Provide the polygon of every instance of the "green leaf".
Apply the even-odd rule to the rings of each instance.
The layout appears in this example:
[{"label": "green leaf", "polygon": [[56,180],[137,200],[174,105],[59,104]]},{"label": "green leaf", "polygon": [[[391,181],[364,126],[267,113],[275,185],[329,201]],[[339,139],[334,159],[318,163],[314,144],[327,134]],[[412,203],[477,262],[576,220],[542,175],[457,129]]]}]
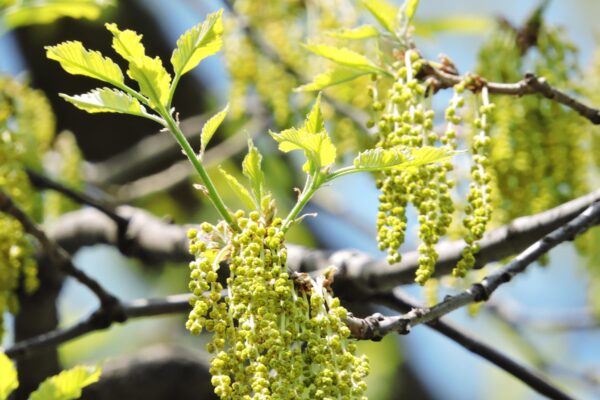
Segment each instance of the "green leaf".
[{"label": "green leaf", "polygon": [[319,93],[315,102],[311,110],[307,116],[304,127],[307,133],[317,133],[321,132],[325,130],[324,119],[321,110],[321,93]]},{"label": "green leaf", "polygon": [[363,169],[385,169],[397,166],[407,161],[408,157],[404,152],[397,148],[388,149],[378,148],[374,148],[362,152],[354,159],[353,163],[356,168]]},{"label": "green leaf", "polygon": [[279,134],[270,132],[271,136],[279,143],[279,149],[284,152],[288,152],[296,150],[303,150],[307,160],[302,169],[306,172],[311,172],[330,165],[335,161],[336,153],[336,149],[331,140],[325,131],[317,133],[310,133],[303,129],[292,128],[283,131]]},{"label": "green leaf", "polygon": [[84,94],[71,96],[60,94],[60,96],[80,109],[92,113],[110,112],[128,114],[140,116],[147,116],[145,108],[141,105],[137,99],[122,91],[104,87],[106,88],[98,88]]},{"label": "green leaf", "polygon": [[430,37],[437,33],[446,32],[452,32],[478,35],[488,32],[493,25],[493,21],[489,18],[480,16],[458,16],[449,16],[441,18],[437,18],[424,20],[415,20],[414,25],[415,27],[414,34],[425,37]]},{"label": "green leaf", "polygon": [[425,146],[411,151],[410,160],[406,163],[405,167],[416,167],[428,164],[448,161],[454,156],[455,152],[439,147]]},{"label": "green leaf", "polygon": [[250,138],[248,141],[248,148],[249,150],[242,163],[243,174],[247,177],[250,182],[253,194],[256,201],[257,208],[261,208],[262,196],[263,198],[264,175],[261,168],[262,156],[258,150],[254,145]]},{"label": "green leaf", "polygon": [[172,64],[176,75],[182,75],[194,68],[205,58],[218,52],[221,48],[223,43],[222,38],[223,27],[222,18],[222,9],[214,13],[209,14],[204,22],[197,25],[183,34],[177,41],[177,47],[173,52],[171,59]]},{"label": "green leaf", "polygon": [[301,86],[293,90],[298,92],[307,91],[315,91],[322,90],[328,87],[349,81],[370,73],[367,71],[357,71],[352,69],[340,67],[326,72],[315,77],[312,82]]},{"label": "green leaf", "polygon": [[343,29],[326,32],[328,36],[340,39],[359,40],[375,37],[379,36],[380,33],[378,29],[371,25],[366,24],[355,28],[349,29],[345,28]]},{"label": "green leaf", "polygon": [[149,99],[152,106],[159,108],[166,106],[168,101],[171,78],[170,74],[164,68],[161,60],[157,57],[153,58],[144,55],[144,57],[135,59],[129,64],[128,75],[138,83],[141,93]]},{"label": "green leaf", "polygon": [[137,59],[141,59],[145,57],[145,49],[141,42],[142,36],[131,30],[126,30],[122,31],[113,23],[108,23],[104,25],[113,35],[112,46],[115,51],[122,57],[129,62],[131,62]]},{"label": "green leaf", "polygon": [[404,14],[406,18],[406,23],[409,24],[412,20],[416,12],[417,8],[419,4],[419,0],[406,0],[403,6]]},{"label": "green leaf", "polygon": [[0,400],[4,400],[19,386],[16,368],[14,366],[12,362],[4,353],[0,353]]},{"label": "green leaf", "polygon": [[219,166],[219,170],[225,179],[229,186],[236,195],[245,205],[249,210],[254,210],[256,207],[254,201],[247,188],[240,183],[234,176],[226,172],[223,168]]},{"label": "green leaf", "polygon": [[362,3],[383,27],[391,33],[395,34],[395,31],[397,27],[397,18],[398,8],[384,0],[363,0]]},{"label": "green leaf", "polygon": [[105,57],[99,52],[85,49],[81,42],[77,41],[67,41],[54,46],[47,46],[46,49],[48,58],[59,62],[63,69],[71,74],[78,75],[82,75],[110,83],[116,86],[124,86],[124,80],[123,74],[120,68],[112,59]]},{"label": "green leaf", "polygon": [[218,128],[222,123],[227,114],[229,107],[228,103],[224,109],[213,116],[205,123],[203,127],[201,132],[200,151],[200,157],[203,154],[209,142]]},{"label": "green leaf", "polygon": [[19,1],[5,8],[1,14],[3,24],[8,27],[12,28],[29,25],[50,23],[62,17],[83,18],[94,20],[98,18],[103,8],[110,5],[114,5],[112,0],[38,0],[36,1]]},{"label": "green leaf", "polygon": [[380,73],[385,73],[385,71],[376,65],[366,57],[349,49],[326,45],[312,45],[304,44],[303,47],[315,54],[321,56],[341,65],[359,70]]},{"label": "green leaf", "polygon": [[68,370],[63,371],[59,374],[49,378],[42,382],[36,391],[32,392],[29,398],[31,400],[64,400],[77,399],[81,397],[82,389],[87,386],[98,381],[100,376],[101,372],[99,367],[89,367],[79,366]]}]

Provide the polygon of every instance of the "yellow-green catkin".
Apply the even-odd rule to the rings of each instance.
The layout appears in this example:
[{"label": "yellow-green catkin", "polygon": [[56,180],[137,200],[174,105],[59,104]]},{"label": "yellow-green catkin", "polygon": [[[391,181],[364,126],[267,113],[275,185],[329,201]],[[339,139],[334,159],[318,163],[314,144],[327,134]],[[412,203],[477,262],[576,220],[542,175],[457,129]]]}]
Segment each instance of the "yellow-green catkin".
[{"label": "yellow-green catkin", "polygon": [[[494,194],[493,199],[495,212],[494,219],[495,224],[505,223],[517,217],[537,213],[558,205],[586,192],[588,188],[587,179],[590,166],[588,156],[589,140],[587,123],[575,112],[553,101],[537,95],[519,97],[498,95],[493,98],[495,106],[493,127],[490,132],[491,137],[489,162]],[[499,26],[493,36],[481,47],[477,72],[488,80],[513,83],[521,80],[525,71],[532,71],[553,85],[567,91],[582,92],[577,82],[579,73],[576,63],[576,48],[565,39],[562,31],[543,24],[540,28],[537,41],[525,57],[519,47],[516,32],[505,26]]]},{"label": "yellow-green catkin", "polygon": [[489,153],[490,139],[489,135],[490,125],[490,116],[495,106],[490,103],[487,85],[481,89],[481,102],[474,123],[474,133],[471,138],[471,156],[472,160],[471,173],[471,179],[463,224],[467,231],[464,237],[466,245],[462,252],[462,257],[452,272],[454,276],[463,277],[466,273],[475,264],[475,255],[479,249],[477,242],[482,238],[492,215],[491,195],[492,191],[491,184],[492,179],[489,172]]},{"label": "yellow-green catkin", "polygon": [[[40,169],[42,165],[42,156],[47,151],[54,133],[54,119],[49,103],[42,93],[32,89],[9,77],[0,77],[0,189],[10,196],[31,218],[38,222],[42,221],[42,196],[33,189],[29,181],[25,168]],[[32,293],[38,286],[37,267],[33,257],[33,247],[19,222],[7,214],[0,214],[0,317],[4,312],[17,313],[19,306],[16,292],[21,287],[25,293]],[[0,339],[4,329],[0,325]]]},{"label": "yellow-green catkin", "polygon": [[[213,334],[207,348],[213,355],[210,371],[216,394],[223,399],[293,399],[304,398],[327,399],[363,399],[366,388],[364,378],[368,372],[368,365],[365,358],[355,356],[356,347],[344,322],[347,312],[331,293],[325,276],[314,280],[308,276],[293,280],[286,267],[287,251],[279,217],[268,223],[255,211],[247,216],[239,210],[234,216],[241,232],[233,232],[223,222],[217,225],[203,224],[199,230],[194,229],[189,232],[191,253],[197,258],[190,265],[191,273],[192,309],[186,327],[194,334],[199,334],[203,329]],[[229,274],[225,291],[219,280],[220,263],[229,260]]]},{"label": "yellow-green catkin", "polygon": [[[399,262],[400,258],[399,248],[404,240],[406,228],[406,208],[409,203],[413,204],[418,212],[419,232],[420,244],[418,248],[420,255],[415,281],[423,285],[433,273],[437,257],[434,246],[447,231],[454,208],[450,193],[453,183],[448,177],[448,173],[452,168],[452,163],[441,163],[428,165],[412,169],[385,171],[377,182],[381,192],[379,210],[377,220],[378,242],[381,250],[387,250],[389,263]],[[395,80],[388,92],[385,100],[376,98],[376,90],[372,91],[374,99],[373,106],[374,111],[379,113],[378,127],[379,131],[377,146],[387,149],[396,148],[409,151],[425,146],[435,146],[440,140],[445,147],[454,148],[456,132],[449,128],[441,139],[433,128],[434,113],[425,98],[426,86],[415,78],[424,62],[415,51],[409,50],[394,65],[396,71]]]}]

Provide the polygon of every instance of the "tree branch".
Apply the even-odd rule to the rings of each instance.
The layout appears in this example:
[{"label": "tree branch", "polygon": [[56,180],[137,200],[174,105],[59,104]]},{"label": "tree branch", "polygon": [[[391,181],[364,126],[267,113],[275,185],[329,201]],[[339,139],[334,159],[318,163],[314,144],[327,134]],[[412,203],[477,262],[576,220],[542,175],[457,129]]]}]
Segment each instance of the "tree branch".
[{"label": "tree branch", "polygon": [[109,328],[114,323],[122,323],[131,318],[136,318],[186,312],[190,310],[189,300],[190,294],[170,295],[163,299],[141,299],[121,304],[122,316],[101,307],[88,316],[74,325],[66,328],[62,328],[21,341],[3,351],[7,356],[16,359],[25,358],[41,350],[55,347],[64,343],[92,332]]},{"label": "tree branch", "polygon": [[[356,296],[358,292],[366,296],[375,292],[384,292],[400,284],[412,283],[418,264],[418,252],[414,251],[404,254],[401,262],[390,266],[383,260],[378,260],[364,253],[352,250],[328,251],[308,249],[299,246],[289,245],[288,265],[296,271],[305,272],[317,271],[332,265],[338,267],[335,290],[348,291],[349,295]],[[480,242],[480,250],[476,257],[476,267],[516,254],[548,233],[572,219],[600,197],[599,190],[533,216],[517,218],[510,223],[487,233]],[[117,212],[130,220],[126,235],[128,247],[121,250],[127,255],[139,258],[147,263],[161,263],[166,261],[183,262],[192,260],[188,251],[187,226],[182,227],[170,224],[136,208],[120,207]],[[48,235],[72,254],[82,247],[101,243],[118,246],[118,237],[114,222],[94,209],[84,209],[66,214],[49,227]],[[448,275],[460,259],[465,243],[461,240],[442,242],[435,248],[439,255],[435,276]]]},{"label": "tree branch", "polygon": [[[493,347],[488,345],[449,322],[438,319],[427,322],[427,326],[452,340],[469,351],[480,356],[510,374],[541,394],[553,399],[571,399],[573,398],[553,385],[538,373],[510,358]],[[398,290],[396,290],[378,299],[386,305],[398,311],[403,312],[422,308],[418,306],[416,302]]]},{"label": "tree branch", "polygon": [[115,296],[109,293],[95,280],[74,266],[68,253],[61,247],[49,238],[12,200],[7,194],[0,190],[0,211],[8,214],[15,218],[23,227],[26,232],[38,240],[44,251],[50,263],[58,268],[68,275],[73,277],[93,292],[97,297],[103,306],[113,307],[119,303]]},{"label": "tree branch", "polygon": [[[498,94],[520,96],[538,94],[564,105],[572,109],[591,122],[596,125],[600,124],[600,110],[596,108],[590,107],[564,92],[551,86],[544,77],[539,77],[532,73],[526,73],[524,77],[521,81],[514,83],[503,83],[487,82],[482,77],[473,76],[473,84],[466,86],[471,90],[476,91],[480,90],[483,85],[487,86],[489,93]],[[436,68],[430,64],[426,64],[423,74],[435,79],[434,88],[449,88],[469,78],[448,73]]]},{"label": "tree branch", "polygon": [[[441,302],[430,308],[416,308],[403,315],[389,317],[378,314],[362,319],[357,329],[367,335],[366,339],[379,339],[389,333],[394,332],[402,334],[407,334],[413,326],[433,321],[455,310],[474,302],[487,301],[498,287],[510,281],[515,276],[524,271],[528,266],[562,242],[573,239],[579,234],[585,231],[600,220],[600,200],[595,202],[576,218],[547,235],[529,247],[509,263],[466,290],[452,296],[448,296]],[[370,299],[377,300],[379,295],[375,294]],[[383,293],[383,298],[387,298],[387,294]]]}]

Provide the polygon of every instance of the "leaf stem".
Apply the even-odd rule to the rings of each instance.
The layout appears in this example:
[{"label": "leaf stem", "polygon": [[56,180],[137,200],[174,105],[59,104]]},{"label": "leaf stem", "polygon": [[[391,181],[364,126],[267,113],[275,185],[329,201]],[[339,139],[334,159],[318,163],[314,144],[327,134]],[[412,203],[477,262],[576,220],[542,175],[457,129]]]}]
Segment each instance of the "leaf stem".
[{"label": "leaf stem", "polygon": [[220,196],[209,175],[176,122],[170,113],[163,109],[159,110],[159,113],[163,116],[166,126],[180,145],[189,160],[201,178],[203,183],[207,190],[209,198],[221,216],[233,229],[238,229],[232,217]]},{"label": "leaf stem", "polygon": [[297,202],[287,216],[283,222],[282,226],[282,230],[284,233],[289,229],[296,218],[323,182],[323,180],[318,178],[324,177],[321,173],[317,171],[314,175],[308,175],[307,180]]}]

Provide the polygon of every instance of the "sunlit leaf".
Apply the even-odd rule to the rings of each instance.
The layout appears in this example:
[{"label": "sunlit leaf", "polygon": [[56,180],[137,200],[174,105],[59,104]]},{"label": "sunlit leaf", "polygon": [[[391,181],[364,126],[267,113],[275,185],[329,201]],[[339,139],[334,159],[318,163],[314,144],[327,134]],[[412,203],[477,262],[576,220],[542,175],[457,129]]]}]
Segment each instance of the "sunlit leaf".
[{"label": "sunlit leaf", "polygon": [[407,23],[411,22],[416,12],[417,8],[419,4],[419,0],[406,0],[403,7],[404,13]]},{"label": "sunlit leaf", "polygon": [[321,110],[321,95],[320,92],[311,110],[307,116],[304,127],[308,133],[317,133],[321,132],[325,130],[324,119]]},{"label": "sunlit leaf", "polygon": [[29,398],[31,400],[67,400],[80,398],[82,393],[82,389],[87,386],[98,381],[100,377],[101,372],[99,367],[88,367],[78,366],[64,371],[59,374],[49,378],[42,382],[36,391],[32,392]]},{"label": "sunlit leaf", "polygon": [[321,56],[341,65],[359,70],[373,72],[385,72],[366,57],[361,54],[346,48],[342,48],[328,45],[311,45],[305,44],[303,47],[315,54]]},{"label": "sunlit leaf", "polygon": [[205,123],[203,127],[201,132],[200,151],[200,155],[203,154],[209,142],[218,128],[222,123],[226,116],[229,109],[229,105],[226,105],[224,109],[213,116]]},{"label": "sunlit leaf", "polygon": [[357,78],[370,73],[369,71],[359,71],[352,69],[340,67],[326,72],[315,77],[312,82],[301,86],[294,90],[299,92],[304,91],[315,91],[322,90],[328,87],[343,83]]},{"label": "sunlit leaf", "polygon": [[369,169],[373,168],[382,169],[393,167],[406,162],[408,158],[405,153],[398,149],[391,149],[375,148],[360,152],[353,162],[355,167],[363,169]]},{"label": "sunlit leaf", "polygon": [[141,93],[148,98],[154,107],[166,106],[168,98],[171,79],[170,75],[165,69],[160,58],[156,57],[152,58],[145,55],[144,57],[136,59],[129,63],[128,75],[138,83]]},{"label": "sunlit leaf", "polygon": [[379,36],[380,33],[378,29],[371,25],[367,24],[355,28],[349,29],[345,28],[343,29],[326,32],[328,36],[340,39],[360,40]]},{"label": "sunlit leaf", "polygon": [[120,30],[115,23],[108,23],[104,25],[113,35],[112,46],[115,51],[122,57],[129,62],[132,62],[133,60],[143,58],[145,55],[145,49],[141,42],[142,37],[143,36],[131,30]]},{"label": "sunlit leaf", "polygon": [[443,148],[430,146],[425,146],[420,148],[412,150],[410,157],[410,161],[407,162],[406,166],[412,167],[416,167],[428,164],[449,161],[454,155],[456,153]]},{"label": "sunlit leaf", "polygon": [[384,0],[363,0],[362,2],[369,11],[385,29],[392,33],[394,33],[397,27],[397,18],[398,8]]},{"label": "sunlit leaf", "polygon": [[448,16],[447,17],[422,20],[419,19],[414,21],[415,31],[414,29],[414,34],[419,36],[430,37],[437,33],[444,32],[450,32],[468,34],[475,34],[477,35],[485,33],[489,31],[493,25],[493,22],[490,18],[482,16],[460,16]]},{"label": "sunlit leaf", "polygon": [[139,101],[128,94],[119,90],[107,88],[98,88],[84,94],[71,96],[62,94],[60,96],[77,107],[90,113],[99,113],[104,112],[121,113],[142,116],[146,116],[146,111]]},{"label": "sunlit leaf", "polygon": [[9,394],[15,390],[19,386],[16,368],[12,362],[4,353],[0,353],[0,399],[4,400],[8,398]]},{"label": "sunlit leaf", "polygon": [[60,18],[65,17],[93,19],[97,19],[105,7],[113,4],[114,2],[110,0],[37,0],[35,1],[23,1],[15,2],[4,9],[0,13],[4,26],[12,28],[29,25],[50,23]]},{"label": "sunlit leaf", "polygon": [[255,209],[255,205],[254,201],[247,188],[240,183],[234,176],[226,172],[223,168],[219,167],[219,171],[225,179],[229,186],[236,195],[244,204],[247,208],[251,210]]},{"label": "sunlit leaf", "polygon": [[248,144],[249,150],[243,161],[242,166],[244,175],[249,179],[254,197],[256,201],[257,206],[260,207],[263,195],[264,175],[261,168],[262,156],[258,150],[254,145],[251,139],[249,139]]},{"label": "sunlit leaf", "polygon": [[177,47],[172,54],[171,61],[176,74],[181,75],[196,67],[203,59],[216,53],[221,49],[223,42],[221,37],[223,32],[222,15],[222,9],[214,13],[209,14],[204,22],[197,25],[183,34],[177,41]]},{"label": "sunlit leaf", "polygon": [[288,152],[296,150],[303,150],[308,162],[304,164],[303,169],[306,173],[313,170],[322,168],[332,164],[335,160],[336,154],[336,149],[331,140],[325,131],[318,133],[309,133],[304,129],[291,128],[283,131],[278,134],[271,132],[272,137],[279,143],[279,149],[284,152]]},{"label": "sunlit leaf", "polygon": [[376,148],[367,150],[360,153],[354,160],[354,166],[360,170],[367,170],[402,169],[418,167],[424,165],[434,163],[447,161],[455,154],[443,148],[428,146],[420,148],[412,150],[410,153],[406,150],[401,148],[394,148],[388,149]]},{"label": "sunlit leaf", "polygon": [[111,59],[103,56],[100,52],[85,49],[81,42],[77,41],[69,41],[53,46],[47,46],[46,49],[48,58],[59,62],[63,69],[71,74],[87,76],[119,86],[124,84],[124,78],[120,67]]}]

